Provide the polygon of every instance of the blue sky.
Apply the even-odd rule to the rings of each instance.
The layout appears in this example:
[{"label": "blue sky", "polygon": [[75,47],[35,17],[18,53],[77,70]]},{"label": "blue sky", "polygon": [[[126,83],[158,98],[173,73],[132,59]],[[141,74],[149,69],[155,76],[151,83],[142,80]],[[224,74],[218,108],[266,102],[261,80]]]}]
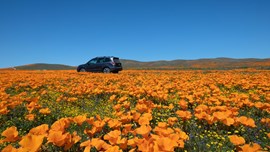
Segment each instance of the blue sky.
[{"label": "blue sky", "polygon": [[148,0],[49,0],[0,0],[0,68],[35,63],[55,63],[71,65],[77,65],[83,63],[96,56],[111,55],[126,59],[130,59],[142,61],[211,58],[220,57],[243,58],[270,58],[270,0],[264,0]]}]

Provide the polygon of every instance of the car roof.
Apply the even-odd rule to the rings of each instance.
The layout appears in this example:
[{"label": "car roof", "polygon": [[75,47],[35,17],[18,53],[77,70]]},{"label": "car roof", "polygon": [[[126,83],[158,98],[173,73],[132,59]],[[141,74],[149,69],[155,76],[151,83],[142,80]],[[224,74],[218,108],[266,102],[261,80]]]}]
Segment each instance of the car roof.
[{"label": "car roof", "polygon": [[100,56],[98,57],[95,58],[117,58],[119,57],[111,56]]}]

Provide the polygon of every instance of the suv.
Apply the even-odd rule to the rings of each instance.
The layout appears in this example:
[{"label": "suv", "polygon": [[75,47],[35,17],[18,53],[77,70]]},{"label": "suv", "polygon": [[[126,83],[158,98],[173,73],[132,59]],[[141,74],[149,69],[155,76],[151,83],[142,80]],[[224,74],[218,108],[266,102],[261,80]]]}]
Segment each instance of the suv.
[{"label": "suv", "polygon": [[97,57],[92,59],[85,64],[80,65],[77,67],[77,71],[80,72],[99,72],[108,73],[112,72],[113,73],[117,73],[122,70],[122,65],[118,57],[108,56],[104,56],[106,57]]}]

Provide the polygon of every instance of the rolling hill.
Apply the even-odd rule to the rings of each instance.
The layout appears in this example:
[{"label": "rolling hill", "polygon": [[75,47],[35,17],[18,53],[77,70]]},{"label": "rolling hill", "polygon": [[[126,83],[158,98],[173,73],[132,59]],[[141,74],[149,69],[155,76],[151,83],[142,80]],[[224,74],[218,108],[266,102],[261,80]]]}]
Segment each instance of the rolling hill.
[{"label": "rolling hill", "polygon": [[13,67],[17,70],[74,70],[77,68],[72,66],[60,64],[51,64],[41,63],[37,63],[35,64],[31,64],[19,66],[17,66]]},{"label": "rolling hill", "polygon": [[124,68],[131,69],[220,69],[220,70],[246,68],[266,69],[270,69],[270,58],[265,59],[261,59],[249,58],[243,59],[223,58],[215,58],[211,59],[207,59],[187,60],[180,60],[164,61],[166,60],[147,62],[143,62],[131,60],[126,60],[122,59],[121,61],[123,65]]},{"label": "rolling hill", "polygon": [[[124,69],[181,69],[185,70],[194,69],[207,69],[209,70],[214,69],[218,70],[237,69],[253,68],[258,69],[265,69],[270,70],[270,58],[263,59],[249,58],[242,59],[224,58],[211,58],[209,59],[186,60],[174,60],[168,61],[164,60],[158,61],[143,62],[134,60],[122,59],[120,59],[122,63]],[[59,64],[58,64],[57,64],[35,63],[37,64],[31,64],[19,66],[14,67],[14,69],[19,70],[75,70],[76,68],[77,67],[67,65]]]}]

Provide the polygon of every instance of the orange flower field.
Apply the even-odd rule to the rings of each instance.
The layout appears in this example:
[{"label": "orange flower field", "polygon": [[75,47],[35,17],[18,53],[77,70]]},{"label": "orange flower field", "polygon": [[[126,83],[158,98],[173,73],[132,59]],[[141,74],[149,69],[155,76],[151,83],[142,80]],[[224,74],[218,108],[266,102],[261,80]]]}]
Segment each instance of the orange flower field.
[{"label": "orange flower field", "polygon": [[207,71],[139,70],[125,70],[118,74],[88,73],[79,73],[72,71],[0,71],[0,148],[2,152],[51,151],[106,151],[110,152],[125,151],[143,151],[148,152],[161,151],[165,152],[174,151],[270,151],[270,71],[264,71],[248,69],[247,70]]}]

